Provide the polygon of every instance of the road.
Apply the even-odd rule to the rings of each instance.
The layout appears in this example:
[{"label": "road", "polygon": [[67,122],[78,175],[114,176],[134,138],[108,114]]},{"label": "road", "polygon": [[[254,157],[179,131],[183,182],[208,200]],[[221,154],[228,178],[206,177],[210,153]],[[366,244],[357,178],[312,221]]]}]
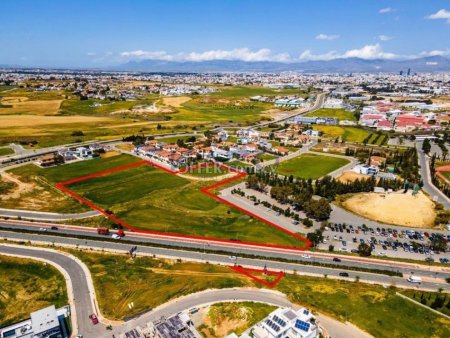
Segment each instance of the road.
[{"label": "road", "polygon": [[314,104],[311,108],[299,110],[300,111],[295,111],[291,114],[289,114],[289,116],[274,120],[257,124],[247,127],[247,129],[258,128],[266,126],[270,124],[276,124],[290,119],[296,116],[303,115],[308,113],[313,112],[321,108],[324,104],[327,93],[319,93],[316,100]]},{"label": "road", "polygon": [[[158,320],[189,309],[219,302],[250,301],[265,303],[281,307],[288,307],[299,308],[290,302],[284,294],[274,291],[261,289],[243,288],[208,290],[177,298],[126,322],[113,322],[113,331],[107,331],[106,327],[110,322],[101,314],[96,306],[97,302],[96,295],[93,289],[92,278],[85,265],[71,255],[53,250],[43,250],[27,247],[0,245],[0,254],[43,260],[57,266],[67,276],[68,292],[72,297],[71,310],[76,315],[72,317],[75,330],[74,334],[81,334],[86,338],[110,337],[113,333],[117,337],[120,333],[124,333],[138,326],[145,327],[148,322]],[[367,333],[348,323],[343,323],[318,313],[318,324],[324,327],[334,338],[355,337],[370,337]],[[96,313],[101,323],[94,326],[87,316],[92,313]]]},{"label": "road", "polygon": [[[357,276],[363,281],[388,285],[395,284],[400,287],[410,288],[411,284],[407,282],[406,278],[349,270],[345,266],[376,269],[381,270],[397,271],[407,276],[412,273],[424,278],[421,288],[435,291],[440,287],[450,291],[450,285],[443,279],[450,277],[450,268],[438,266],[428,266],[408,263],[370,259],[352,256],[339,256],[342,262],[333,262],[333,258],[338,255],[333,254],[314,252],[309,252],[307,257],[286,252],[276,252],[254,251],[244,248],[229,248],[228,253],[218,254],[205,251],[217,248],[213,245],[204,244],[202,249],[195,251],[189,251],[178,248],[171,248],[155,247],[144,245],[138,245],[138,255],[154,255],[178,259],[216,263],[226,265],[237,264],[259,268],[266,268],[278,271],[295,271],[300,274],[322,277],[326,275],[332,278],[339,278],[339,272],[345,271],[349,273],[349,279],[353,280]],[[119,241],[110,242],[102,241],[100,237],[89,240],[55,236],[49,233],[35,234],[20,233],[0,230],[0,238],[17,241],[74,247],[82,247],[108,251],[109,250],[127,253],[135,242],[127,244],[127,241],[138,239],[129,235]],[[268,256],[269,259],[262,258],[243,258],[243,254],[259,254],[259,257]],[[304,265],[312,263],[316,264],[323,263],[331,264],[332,267],[325,267],[314,265]],[[270,257],[275,258],[282,258],[292,262],[270,260]],[[230,260],[228,254],[233,254],[237,256],[237,260]],[[306,262],[301,264],[296,262]]]},{"label": "road", "polygon": [[420,173],[422,177],[423,181],[423,185],[422,189],[426,191],[431,197],[431,198],[436,199],[439,203],[443,204],[445,209],[450,210],[450,199],[437,188],[433,184],[431,180],[431,174],[429,168],[428,156],[422,152],[422,146],[423,142],[416,142],[416,147],[418,154],[418,159],[420,167]]}]

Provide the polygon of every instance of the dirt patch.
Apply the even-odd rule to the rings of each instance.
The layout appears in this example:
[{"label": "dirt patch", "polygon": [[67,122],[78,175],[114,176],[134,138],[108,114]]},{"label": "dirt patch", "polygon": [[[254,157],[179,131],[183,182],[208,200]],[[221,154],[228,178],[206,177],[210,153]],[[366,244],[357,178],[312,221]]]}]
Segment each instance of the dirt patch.
[{"label": "dirt patch", "polygon": [[133,151],[135,147],[133,144],[129,143],[120,143],[122,144],[117,144],[115,147],[118,149],[126,151]]},{"label": "dirt patch", "polygon": [[221,309],[216,309],[215,307],[211,307],[207,314],[204,316],[203,322],[206,327],[201,330],[205,337],[211,338],[224,337],[231,331],[237,328],[242,326],[247,325],[248,317],[249,316],[248,309],[244,307],[236,308],[232,316],[229,316],[229,314],[220,312]]},{"label": "dirt patch", "polygon": [[370,177],[369,175],[365,175],[356,173],[352,171],[347,171],[337,178],[337,180],[344,183],[353,182],[357,180],[357,179],[361,180],[362,179],[366,179]]},{"label": "dirt patch", "polygon": [[35,115],[54,115],[58,113],[62,100],[40,100],[32,101],[25,97],[6,97],[1,100],[2,105],[10,105],[13,107],[0,108],[0,114],[23,114],[27,113]]},{"label": "dirt patch", "polygon": [[0,200],[18,199],[19,198],[24,194],[32,192],[35,188],[35,185],[32,183],[28,183],[20,181],[17,176],[8,173],[4,173],[0,175],[3,181],[14,183],[14,187],[9,191],[7,193],[3,194],[0,196]]},{"label": "dirt patch", "polygon": [[116,151],[108,151],[108,152],[101,154],[100,155],[101,158],[108,158],[117,156],[121,154],[120,152]]},{"label": "dirt patch", "polygon": [[343,202],[342,205],[347,209],[355,213],[367,218],[384,223],[398,225],[414,227],[432,227],[436,214],[434,208],[434,204],[426,195],[421,192],[414,196],[410,193],[404,194],[400,192],[388,194],[366,193],[356,194]]},{"label": "dirt patch", "polygon": [[186,96],[178,96],[176,97],[164,97],[163,99],[163,103],[164,105],[173,107],[177,108],[183,106],[181,105],[191,100],[191,98]]}]

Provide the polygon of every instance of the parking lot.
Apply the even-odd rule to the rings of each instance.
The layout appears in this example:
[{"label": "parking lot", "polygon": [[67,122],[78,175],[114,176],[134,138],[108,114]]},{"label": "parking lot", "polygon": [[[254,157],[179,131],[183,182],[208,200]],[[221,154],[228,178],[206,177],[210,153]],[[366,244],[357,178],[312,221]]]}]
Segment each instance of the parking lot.
[{"label": "parking lot", "polygon": [[439,261],[444,264],[449,264],[450,254],[448,251],[444,253],[434,252],[429,245],[431,239],[437,238],[441,238],[445,240],[450,240],[450,235],[446,235],[439,232],[416,230],[397,227],[367,227],[342,224],[332,224],[323,232],[324,238],[324,243],[319,244],[319,249],[328,250],[330,245],[334,245],[334,251],[347,252],[355,252],[361,243],[366,243],[372,247],[372,255],[377,256],[389,256],[394,257],[433,261]]}]

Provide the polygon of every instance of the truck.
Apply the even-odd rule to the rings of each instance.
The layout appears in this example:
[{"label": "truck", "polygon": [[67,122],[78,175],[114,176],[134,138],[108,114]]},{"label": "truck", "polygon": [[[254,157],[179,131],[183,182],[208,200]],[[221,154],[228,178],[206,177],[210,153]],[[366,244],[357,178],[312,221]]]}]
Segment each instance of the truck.
[{"label": "truck", "polygon": [[408,282],[412,283],[416,283],[421,284],[422,282],[422,281],[421,277],[416,276],[412,275],[410,275],[407,280]]},{"label": "truck", "polygon": [[109,229],[105,227],[99,227],[101,228],[97,228],[97,233],[101,235],[108,235],[109,233]]}]

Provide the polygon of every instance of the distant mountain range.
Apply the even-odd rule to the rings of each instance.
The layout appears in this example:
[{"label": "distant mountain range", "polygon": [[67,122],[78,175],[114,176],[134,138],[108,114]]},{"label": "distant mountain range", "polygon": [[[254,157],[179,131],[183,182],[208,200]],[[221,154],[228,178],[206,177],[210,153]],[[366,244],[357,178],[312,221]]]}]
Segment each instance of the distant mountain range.
[{"label": "distant mountain range", "polygon": [[411,72],[441,72],[446,71],[450,72],[450,59],[440,56],[433,56],[406,60],[386,60],[380,59],[368,60],[357,58],[344,58],[325,61],[310,61],[294,63],[270,62],[271,61],[255,62],[220,60],[197,62],[183,62],[152,60],[133,61],[117,66],[110,70],[154,72],[187,72],[191,73],[212,72],[272,72],[295,71],[309,73],[356,73],[369,72],[373,73],[382,72],[400,72],[402,69],[405,73],[410,67]]}]

